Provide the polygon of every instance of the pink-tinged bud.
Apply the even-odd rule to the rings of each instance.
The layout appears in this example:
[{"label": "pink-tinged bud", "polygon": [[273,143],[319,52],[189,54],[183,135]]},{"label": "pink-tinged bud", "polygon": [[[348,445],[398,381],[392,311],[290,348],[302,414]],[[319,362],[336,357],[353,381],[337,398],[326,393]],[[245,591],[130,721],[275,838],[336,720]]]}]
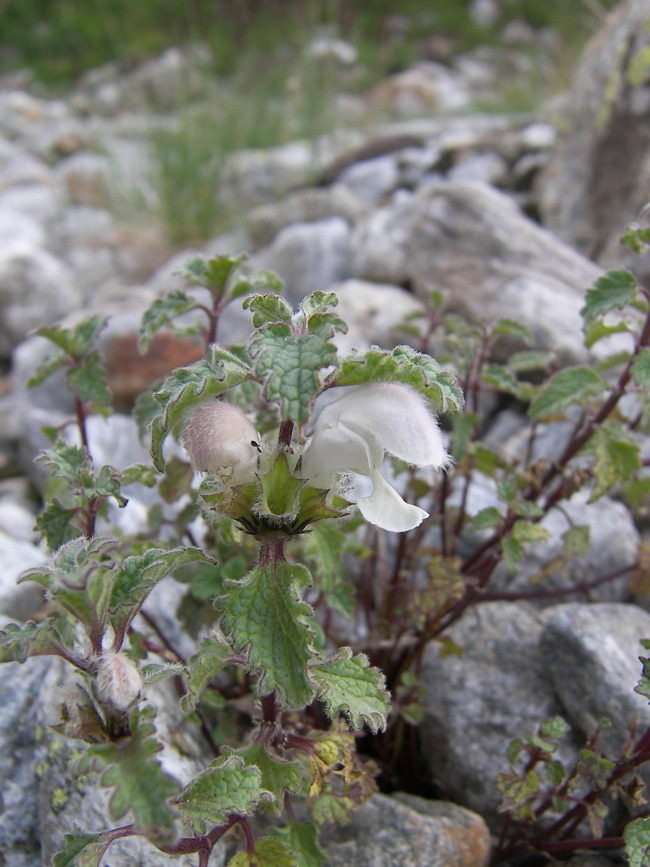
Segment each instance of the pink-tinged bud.
[{"label": "pink-tinged bud", "polygon": [[117,710],[126,711],[135,703],[139,696],[142,686],[142,679],[135,665],[129,657],[122,653],[115,654],[111,653],[104,656],[100,664],[94,683],[95,694],[99,702],[110,705]]},{"label": "pink-tinged bud", "polygon": [[227,477],[230,484],[245,484],[253,480],[257,466],[258,448],[255,444],[259,436],[253,426],[241,410],[227,403],[217,402],[203,405],[192,411],[186,421],[181,440],[195,469],[201,472],[210,472]]}]

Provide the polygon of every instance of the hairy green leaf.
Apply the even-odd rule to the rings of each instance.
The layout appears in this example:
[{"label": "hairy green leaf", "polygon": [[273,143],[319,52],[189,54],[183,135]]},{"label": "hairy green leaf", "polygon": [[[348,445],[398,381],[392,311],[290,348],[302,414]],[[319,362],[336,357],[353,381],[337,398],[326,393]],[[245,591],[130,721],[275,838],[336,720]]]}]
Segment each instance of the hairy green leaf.
[{"label": "hairy green leaf", "polygon": [[376,382],[396,381],[410,385],[430,399],[438,412],[457,412],[464,406],[462,393],[452,374],[446,371],[430,356],[420,353],[408,346],[399,346],[391,350],[370,349],[365,354],[352,355],[342,359],[339,371],[334,378],[333,385],[353,385]]},{"label": "hairy green leaf", "polygon": [[624,269],[609,272],[596,280],[594,287],[587,290],[585,306],[581,309],[581,314],[586,322],[594,319],[601,318],[614,309],[619,309],[634,300],[637,290],[637,285],[634,274]]},{"label": "hairy green leaf", "polygon": [[533,342],[532,336],[528,328],[518,321],[513,319],[504,318],[498,321],[492,329],[492,334],[508,336],[517,338],[525,344],[529,344]]},{"label": "hairy green leaf", "polygon": [[305,567],[280,560],[271,560],[256,568],[243,580],[228,585],[228,594],[219,601],[223,616],[222,625],[225,633],[231,637],[235,652],[248,652],[251,671],[260,671],[260,691],[264,696],[277,687],[288,707],[301,709],[312,701],[314,689],[307,672],[307,664],[313,653],[310,645],[315,630],[311,623],[313,611],[299,596],[300,588],[311,583],[311,576]]},{"label": "hairy green leaf", "polygon": [[512,371],[516,373],[525,373],[538,370],[543,370],[547,368],[555,361],[556,353],[549,351],[541,351],[529,350],[515,353],[508,358],[507,367]]},{"label": "hairy green leaf", "polygon": [[63,506],[57,498],[53,498],[37,518],[35,522],[41,537],[45,539],[50,551],[55,551],[68,542],[82,534],[76,520],[78,514],[77,510]]},{"label": "hairy green leaf", "polygon": [[148,549],[143,555],[133,555],[126,558],[119,565],[112,580],[108,602],[108,616],[112,627],[119,641],[124,634],[146,598],[158,582],[178,568],[193,562],[213,562],[198,548],[180,547],[167,551],[155,548]]},{"label": "hairy green leaf", "polygon": [[336,609],[345,617],[351,617],[354,609],[354,589],[343,560],[344,547],[349,538],[334,522],[322,521],[315,524],[310,532],[302,536],[303,550],[309,566],[314,565],[314,581],[323,594],[328,605]]},{"label": "hairy green leaf", "polygon": [[[197,308],[199,303],[182,291],[177,290],[155,300],[145,311],[142,317],[140,329],[140,336],[138,346],[140,353],[145,354],[158,331],[165,327],[169,327],[176,318]],[[199,327],[195,325],[179,329],[175,326],[173,330],[175,336],[197,333]]]},{"label": "hairy green leaf", "polygon": [[261,786],[273,796],[273,801],[268,804],[273,812],[278,814],[283,810],[285,793],[297,793],[302,787],[302,773],[298,764],[270,754],[268,750],[257,741],[249,746],[235,751],[226,748],[223,754],[228,755],[232,754],[238,756],[246,766],[255,766],[261,771]]},{"label": "hairy green leaf", "polygon": [[630,479],[641,466],[640,447],[622,426],[612,422],[605,422],[596,432],[581,453],[596,457],[593,472],[596,483],[590,497],[590,502],[594,502],[618,483]]},{"label": "hairy green leaf", "polygon": [[531,404],[529,410],[530,417],[534,421],[548,420],[558,417],[569,407],[577,404],[584,405],[596,396],[602,394],[607,387],[606,382],[594,371],[590,368],[585,366],[577,366],[561,370],[550,379],[540,391]]},{"label": "hairy green leaf", "polygon": [[184,821],[190,825],[199,834],[203,834],[207,828],[223,824],[230,814],[245,815],[252,813],[261,801],[269,798],[269,793],[264,790],[260,770],[256,767],[246,766],[240,757],[232,755],[225,759],[220,759],[198,775],[182,792],[177,801]]},{"label": "hairy green leaf", "polygon": [[7,662],[14,661],[22,664],[28,657],[46,655],[57,655],[64,650],[62,640],[50,622],[44,621],[38,625],[30,621],[21,626],[10,622],[0,632],[0,662]]},{"label": "hairy green leaf", "polygon": [[480,530],[496,528],[501,524],[503,517],[500,512],[496,507],[486,507],[476,514],[469,527],[469,532],[476,532]]},{"label": "hairy green leaf", "polygon": [[327,858],[319,847],[317,841],[317,827],[312,823],[304,823],[292,822],[287,828],[273,828],[269,831],[269,835],[282,840],[294,851],[296,867],[319,867],[327,862]]},{"label": "hairy green leaf", "polygon": [[221,394],[234,386],[254,378],[254,372],[234,354],[215,345],[211,347],[209,356],[187,367],[175,370],[155,393],[155,397],[160,406],[159,413],[153,420],[151,428],[151,450],[154,464],[162,473],[165,464],[162,449],[166,436],[176,428],[189,408],[194,405]]},{"label": "hairy green leaf", "polygon": [[281,840],[267,836],[256,842],[254,852],[240,851],[229,861],[227,867],[298,867],[296,857],[290,848]]},{"label": "hairy green leaf", "polygon": [[218,636],[214,638],[210,637],[202,640],[197,653],[188,659],[187,693],[181,700],[181,708],[185,713],[189,713],[195,709],[203,691],[218,672],[222,670],[228,658],[232,656],[232,649]]},{"label": "hairy green leaf", "polygon": [[111,840],[107,841],[103,833],[93,834],[76,831],[74,833],[65,835],[63,849],[53,857],[52,867],[99,867],[103,855],[110,844]]},{"label": "hairy green leaf", "polygon": [[635,819],[628,823],[623,832],[623,838],[625,845],[625,853],[631,867],[647,867],[650,862],[650,816],[645,818]]},{"label": "hairy green leaf", "polygon": [[515,374],[507,367],[494,364],[486,365],[481,374],[481,378],[482,382],[493,387],[498,391],[508,394],[518,398],[521,397],[522,387]]},{"label": "hairy green leaf", "polygon": [[155,756],[162,748],[154,738],[155,732],[153,724],[155,713],[152,708],[145,708],[141,711],[134,710],[131,715],[131,734],[117,743],[103,743],[90,746],[80,759],[79,768],[83,773],[93,769],[101,771],[101,784],[112,790],[109,801],[109,810],[113,820],[119,820],[130,811],[137,829],[151,839],[168,839],[173,833],[174,815],[167,801],[178,792],[178,784],[164,772]]},{"label": "hairy green leaf", "polygon": [[346,326],[339,318],[328,312],[328,307],[338,302],[335,295],[320,292],[308,297],[297,311],[291,312],[285,302],[275,296],[256,296],[247,300],[258,329],[249,340],[248,351],[255,364],[256,373],[264,382],[264,393],[268,402],[280,402],[283,416],[301,424],[307,421],[313,400],[320,386],[319,371],[323,368],[338,365],[336,347],[331,341],[336,332],[346,330]]},{"label": "hairy green leaf", "polygon": [[340,648],[337,656],[327,662],[314,664],[310,668],[310,673],[319,687],[319,698],[325,705],[328,714],[332,719],[339,713],[344,713],[356,729],[361,729],[365,723],[373,733],[385,729],[387,717],[390,709],[390,696],[386,690],[384,675],[376,668],[370,666],[367,658],[363,653],[353,656],[350,647]]}]

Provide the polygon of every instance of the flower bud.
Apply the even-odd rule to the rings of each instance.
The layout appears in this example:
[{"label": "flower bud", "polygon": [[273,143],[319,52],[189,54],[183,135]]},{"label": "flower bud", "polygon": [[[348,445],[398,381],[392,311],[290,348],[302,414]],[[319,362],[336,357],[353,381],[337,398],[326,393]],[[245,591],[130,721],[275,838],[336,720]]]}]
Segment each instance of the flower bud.
[{"label": "flower bud", "polygon": [[122,653],[104,655],[95,678],[94,687],[95,695],[100,703],[111,705],[115,710],[125,711],[129,709],[138,698],[142,687],[142,679],[135,665],[129,657]]},{"label": "flower bud", "polygon": [[257,466],[258,450],[255,444],[258,436],[253,426],[241,410],[227,403],[216,402],[200,406],[191,412],[187,418],[181,438],[182,443],[195,469],[201,472],[209,472],[227,476],[231,484],[243,484],[252,481]]}]

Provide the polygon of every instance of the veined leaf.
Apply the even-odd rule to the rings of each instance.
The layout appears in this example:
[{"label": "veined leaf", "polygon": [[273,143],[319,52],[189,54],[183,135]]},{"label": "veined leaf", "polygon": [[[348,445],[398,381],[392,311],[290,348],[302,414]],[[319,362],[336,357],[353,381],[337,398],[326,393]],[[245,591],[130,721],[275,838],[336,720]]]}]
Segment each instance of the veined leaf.
[{"label": "veined leaf", "polygon": [[52,863],[53,867],[99,867],[100,862],[111,841],[107,842],[104,833],[93,834],[78,831],[65,835],[63,848],[53,859]]},{"label": "veined leaf", "polygon": [[284,806],[284,796],[287,792],[296,794],[302,787],[302,773],[299,765],[282,758],[270,754],[267,748],[263,747],[259,742],[255,742],[249,746],[235,751],[224,747],[224,755],[237,755],[246,766],[254,766],[260,769],[262,787],[273,796],[273,801],[268,804],[274,813],[279,814]]},{"label": "veined leaf", "polygon": [[0,632],[0,662],[7,662],[14,661],[22,664],[28,657],[46,655],[58,655],[63,649],[63,642],[54,628],[48,621],[44,621],[38,625],[30,621],[22,625],[8,623]]},{"label": "veined leaf", "polygon": [[342,359],[339,371],[336,375],[332,385],[354,385],[375,382],[398,381],[412,386],[430,399],[438,412],[457,412],[464,406],[462,393],[452,374],[446,371],[430,356],[420,353],[408,346],[399,346],[390,351],[373,348],[361,355],[352,355]]},{"label": "veined leaf", "polygon": [[297,867],[298,862],[294,853],[282,840],[268,836],[256,841],[254,852],[242,851],[238,852],[229,862],[227,867]]},{"label": "veined leaf", "polygon": [[203,691],[218,672],[222,670],[228,658],[232,655],[232,651],[228,644],[217,638],[208,637],[202,640],[198,652],[188,660],[187,693],[181,700],[181,708],[185,713],[189,713],[195,709]]},{"label": "veined leaf", "polygon": [[223,615],[222,626],[226,635],[230,636],[235,652],[248,652],[251,670],[260,672],[260,691],[264,696],[277,688],[289,708],[302,708],[311,702],[314,692],[314,688],[307,671],[307,664],[313,653],[311,645],[314,629],[310,622],[313,615],[312,609],[299,597],[299,588],[311,583],[311,576],[305,567],[276,559],[258,567],[242,580],[228,585],[228,593],[219,602]]},{"label": "veined leaf", "polygon": [[630,479],[641,466],[640,449],[639,444],[633,440],[622,426],[611,422],[605,422],[596,432],[580,453],[595,456],[594,475],[596,483],[590,497],[590,502],[594,502],[618,483]]},{"label": "veined leaf", "polygon": [[[248,305],[254,313],[254,324],[262,323],[249,342],[248,351],[254,362],[257,375],[264,381],[264,391],[267,401],[281,403],[283,416],[301,424],[307,421],[313,400],[320,386],[319,372],[322,368],[338,365],[336,348],[331,339],[337,331],[342,331],[347,328],[340,319],[326,310],[337,299],[333,294],[326,296],[321,292],[307,298],[297,312],[291,312],[285,302],[273,296],[254,296]],[[291,317],[287,321],[287,309]]]},{"label": "veined leaf", "polygon": [[160,407],[158,416],[154,418],[151,427],[151,449],[154,465],[162,472],[164,468],[164,460],[162,450],[164,439],[178,425],[186,411],[193,405],[221,394],[234,386],[254,378],[254,372],[234,354],[215,345],[211,349],[209,356],[187,367],[177,369],[164,382],[154,395]]},{"label": "veined leaf", "polygon": [[241,758],[233,755],[215,762],[197,776],[183,791],[176,800],[184,821],[190,824],[198,834],[203,834],[207,827],[217,826],[224,823],[230,814],[245,815],[252,813],[261,800],[269,798],[269,794],[262,787],[261,771],[256,767],[245,766]]},{"label": "veined leaf", "polygon": [[548,368],[554,361],[556,357],[556,353],[549,351],[541,351],[530,350],[515,353],[508,358],[507,367],[512,371],[516,373],[524,373]]},{"label": "veined leaf", "polygon": [[647,867],[650,850],[650,816],[645,818],[635,819],[628,823],[623,832],[623,838],[625,845],[625,853],[631,867]]},{"label": "veined leaf", "polygon": [[81,771],[102,770],[101,784],[113,790],[109,800],[109,810],[113,819],[119,820],[128,812],[132,813],[137,829],[149,838],[158,840],[169,838],[173,833],[174,815],[168,803],[169,799],[178,792],[178,784],[164,772],[155,756],[161,750],[161,746],[154,738],[155,731],[152,723],[155,713],[152,708],[145,708],[141,711],[134,710],[131,715],[131,735],[117,743],[110,742],[90,746],[80,759],[79,766]]},{"label": "veined leaf", "polygon": [[[198,302],[182,291],[178,290],[170,293],[158,299],[154,300],[144,313],[141,321],[138,347],[141,354],[145,355],[158,330],[171,325],[174,319],[198,307]],[[184,335],[190,333],[197,333],[198,328],[194,327],[180,329],[172,328],[176,336]]]},{"label": "veined leaf", "polygon": [[609,272],[596,280],[593,288],[587,289],[585,306],[581,309],[581,314],[586,322],[594,319],[601,318],[614,309],[619,309],[634,300],[637,290],[636,279],[632,273],[624,269]]},{"label": "veined leaf", "polygon": [[332,660],[310,666],[310,672],[314,680],[320,686],[319,699],[324,702],[329,716],[333,718],[340,712],[345,714],[356,729],[361,729],[365,723],[373,733],[385,729],[387,717],[390,709],[390,698],[385,686],[384,675],[376,668],[370,666],[367,658],[363,653],[353,656],[350,647],[340,648],[338,655]]},{"label": "veined leaf", "polygon": [[486,365],[481,374],[481,379],[485,384],[490,385],[499,391],[520,398],[522,389],[521,384],[513,372],[504,366],[492,364]]},{"label": "veined leaf", "polygon": [[607,386],[606,382],[594,371],[590,368],[585,366],[577,366],[564,369],[555,374],[544,386],[530,405],[529,413],[532,420],[537,421],[553,419],[573,405],[586,403],[594,397],[604,392]]},{"label": "veined leaf", "polygon": [[271,828],[268,834],[282,840],[294,851],[296,867],[319,867],[327,862],[327,858],[319,847],[317,841],[317,827],[312,823],[304,823],[292,822],[287,828]]},{"label": "veined leaf", "polygon": [[650,349],[644,347],[638,354],[632,363],[632,377],[635,384],[644,389],[650,390]]},{"label": "veined leaf", "polygon": [[504,318],[498,321],[492,329],[492,334],[516,337],[524,343],[529,344],[533,342],[531,333],[528,328],[518,321],[513,319]]},{"label": "veined leaf", "polygon": [[113,578],[108,603],[108,614],[111,625],[118,639],[124,635],[128,626],[138,612],[142,604],[157,583],[176,569],[189,563],[200,561],[213,563],[199,548],[180,547],[167,551],[155,548],[149,549],[143,554],[127,557],[120,563]]},{"label": "veined leaf", "polygon": [[491,529],[499,526],[504,518],[496,507],[486,507],[476,514],[469,527],[469,532],[476,532],[485,529]]}]

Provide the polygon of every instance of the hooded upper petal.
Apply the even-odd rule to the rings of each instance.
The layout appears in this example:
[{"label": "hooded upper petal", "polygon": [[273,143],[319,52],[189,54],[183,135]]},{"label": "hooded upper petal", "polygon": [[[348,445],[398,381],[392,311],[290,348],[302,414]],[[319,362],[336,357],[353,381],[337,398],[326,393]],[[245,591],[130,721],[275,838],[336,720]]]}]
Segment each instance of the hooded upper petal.
[{"label": "hooded upper petal", "polygon": [[406,503],[381,475],[379,470],[386,453],[418,466],[444,466],[448,459],[437,422],[430,412],[424,399],[414,390],[404,384],[389,382],[334,389],[327,393],[327,403],[316,415],[312,438],[303,455],[301,474],[317,487],[331,487],[338,472],[354,472],[369,476],[373,484],[373,494],[359,499],[358,506],[366,519],[385,529],[400,532],[418,526],[427,515],[423,509]]}]

